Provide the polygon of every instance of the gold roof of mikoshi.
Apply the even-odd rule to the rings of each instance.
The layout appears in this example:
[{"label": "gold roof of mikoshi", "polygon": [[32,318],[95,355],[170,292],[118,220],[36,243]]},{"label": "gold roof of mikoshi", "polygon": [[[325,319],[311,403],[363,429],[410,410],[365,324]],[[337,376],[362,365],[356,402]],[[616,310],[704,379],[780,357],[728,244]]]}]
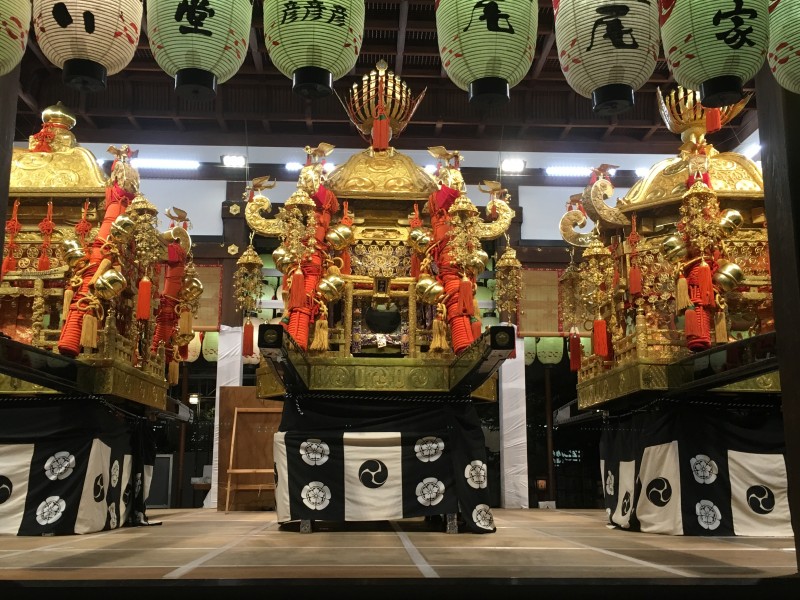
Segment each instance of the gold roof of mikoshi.
[{"label": "gold roof of mikoshi", "polygon": [[[694,91],[678,87],[665,96],[658,90],[659,106],[662,117],[670,131],[680,134],[683,143],[677,156],[660,161],[651,167],[647,175],[635,183],[624,197],[618,200],[616,208],[624,213],[669,204],[681,202],[691,170],[691,163],[697,159],[698,153],[704,153],[707,158],[707,166],[712,188],[720,199],[743,199],[762,200],[764,194],[762,173],[754,162],[741,154],[733,152],[719,152],[705,140],[706,130],[706,108],[700,104],[699,95]],[[751,96],[747,96],[740,103],[720,108],[720,120],[722,126],[739,114]]]}]

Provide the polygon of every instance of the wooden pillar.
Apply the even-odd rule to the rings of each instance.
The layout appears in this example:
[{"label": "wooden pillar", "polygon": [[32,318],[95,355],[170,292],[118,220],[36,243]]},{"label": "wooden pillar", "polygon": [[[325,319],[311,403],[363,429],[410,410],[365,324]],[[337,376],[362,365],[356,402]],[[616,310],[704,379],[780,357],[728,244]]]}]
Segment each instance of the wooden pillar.
[{"label": "wooden pillar", "polygon": [[[241,201],[243,186],[242,182],[227,182],[226,201],[222,204],[223,244],[226,249],[234,245],[238,251],[233,254],[228,254],[229,258],[223,259],[221,311],[221,324],[234,327],[243,326],[243,316],[237,308],[233,290],[233,278],[237,267],[236,262],[243,251],[247,248],[249,241],[249,230],[244,215],[244,207]],[[230,212],[233,206],[239,208]]]},{"label": "wooden pillar", "polygon": [[5,226],[7,215],[11,160],[12,156],[17,106],[17,98],[19,86],[20,67],[19,65],[6,75],[0,77],[0,225],[0,248],[4,248]]},{"label": "wooden pillar", "polygon": [[800,372],[797,368],[797,358],[800,354],[800,338],[795,329],[800,308],[800,258],[798,254],[800,239],[800,146],[800,95],[791,93],[778,86],[766,63],[756,78],[759,130],[765,193],[765,210],[768,224],[770,261],[781,390],[786,452],[788,496],[797,562],[800,566]]}]

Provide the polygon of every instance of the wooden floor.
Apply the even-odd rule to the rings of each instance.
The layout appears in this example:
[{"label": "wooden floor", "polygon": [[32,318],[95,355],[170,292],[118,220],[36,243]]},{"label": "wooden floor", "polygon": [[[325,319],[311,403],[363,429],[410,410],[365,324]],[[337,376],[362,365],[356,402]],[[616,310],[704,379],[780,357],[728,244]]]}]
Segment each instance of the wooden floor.
[{"label": "wooden floor", "polygon": [[708,538],[646,534],[608,528],[603,510],[493,510],[497,530],[496,534],[445,533],[444,523],[415,519],[387,522],[351,523],[314,523],[313,533],[300,533],[299,523],[277,524],[274,512],[224,512],[211,509],[149,509],[150,526],[63,537],[0,536],[0,599],[13,600],[70,591],[78,598],[162,597],[203,598],[287,598],[291,596],[323,598],[498,598],[644,598],[746,598],[750,599],[796,597],[800,587],[793,538],[712,537]]}]

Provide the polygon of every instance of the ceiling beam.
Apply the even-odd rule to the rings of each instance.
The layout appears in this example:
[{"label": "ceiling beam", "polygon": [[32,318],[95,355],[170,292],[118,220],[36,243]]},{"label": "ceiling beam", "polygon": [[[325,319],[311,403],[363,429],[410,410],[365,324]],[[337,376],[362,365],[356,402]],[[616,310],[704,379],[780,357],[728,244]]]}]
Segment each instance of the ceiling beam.
[{"label": "ceiling beam", "polygon": [[257,32],[255,27],[251,27],[249,37],[249,43],[251,56],[255,66],[256,72],[262,73],[264,69],[263,64],[263,59],[260,52]]},{"label": "ceiling beam", "polygon": [[395,72],[397,76],[401,75],[403,67],[403,58],[405,54],[406,31],[408,23],[408,15],[409,5],[408,0],[403,0],[400,5],[400,11],[399,22],[397,26],[397,41],[395,65]]}]

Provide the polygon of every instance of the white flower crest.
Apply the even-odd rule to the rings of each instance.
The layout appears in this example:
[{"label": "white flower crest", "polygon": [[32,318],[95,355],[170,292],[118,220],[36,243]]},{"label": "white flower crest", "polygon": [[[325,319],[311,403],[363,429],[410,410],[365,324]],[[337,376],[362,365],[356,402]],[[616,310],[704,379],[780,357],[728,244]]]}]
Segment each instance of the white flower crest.
[{"label": "white flower crest", "polygon": [[67,451],[61,451],[48,458],[45,464],[45,475],[52,481],[65,479],[71,475],[76,463],[74,455]]},{"label": "white flower crest", "polygon": [[303,461],[312,466],[319,466],[327,462],[330,454],[330,449],[327,443],[323,442],[319,439],[314,438],[310,438],[300,445],[300,453]]},{"label": "white flower crest", "polygon": [[698,454],[697,456],[690,459],[691,468],[695,479],[699,483],[711,484],[716,480],[718,473],[718,465],[708,455]]},{"label": "white flower crest", "polygon": [[41,525],[46,525],[51,524],[59,520],[67,506],[64,500],[57,496],[50,496],[38,506],[36,513],[36,520]]},{"label": "white flower crest", "polygon": [[445,485],[441,481],[434,477],[426,478],[416,486],[416,493],[418,501],[425,506],[434,506],[440,503],[444,496]]},{"label": "white flower crest", "polygon": [[116,507],[116,503],[111,502],[108,506],[109,520],[109,525],[110,529],[116,529],[118,525],[117,520]]},{"label": "white flower crest", "polygon": [[491,530],[494,528],[493,514],[490,507],[485,504],[478,504],[472,512],[472,517],[475,524],[484,529]]},{"label": "white flower crest", "polygon": [[475,460],[466,466],[464,473],[468,483],[472,488],[477,489],[486,488],[488,482],[487,467],[481,460]]},{"label": "white flower crest", "polygon": [[605,485],[605,491],[607,496],[614,496],[614,489],[615,479],[614,475],[610,469],[607,474]]},{"label": "white flower crest", "polygon": [[434,436],[426,436],[418,440],[414,446],[414,450],[418,459],[423,462],[433,462],[441,457],[444,449],[444,443],[442,439]]},{"label": "white flower crest", "polygon": [[720,510],[712,501],[706,500],[702,500],[696,504],[696,513],[699,523],[704,529],[713,530],[717,529],[720,526],[722,517]]},{"label": "white flower crest", "polygon": [[304,504],[311,509],[316,510],[322,510],[330,504],[331,494],[329,487],[318,481],[313,481],[302,488],[301,496]]},{"label": "white flower crest", "polygon": [[120,477],[120,464],[118,460],[115,460],[111,468],[111,486],[115,488],[118,484]]}]

